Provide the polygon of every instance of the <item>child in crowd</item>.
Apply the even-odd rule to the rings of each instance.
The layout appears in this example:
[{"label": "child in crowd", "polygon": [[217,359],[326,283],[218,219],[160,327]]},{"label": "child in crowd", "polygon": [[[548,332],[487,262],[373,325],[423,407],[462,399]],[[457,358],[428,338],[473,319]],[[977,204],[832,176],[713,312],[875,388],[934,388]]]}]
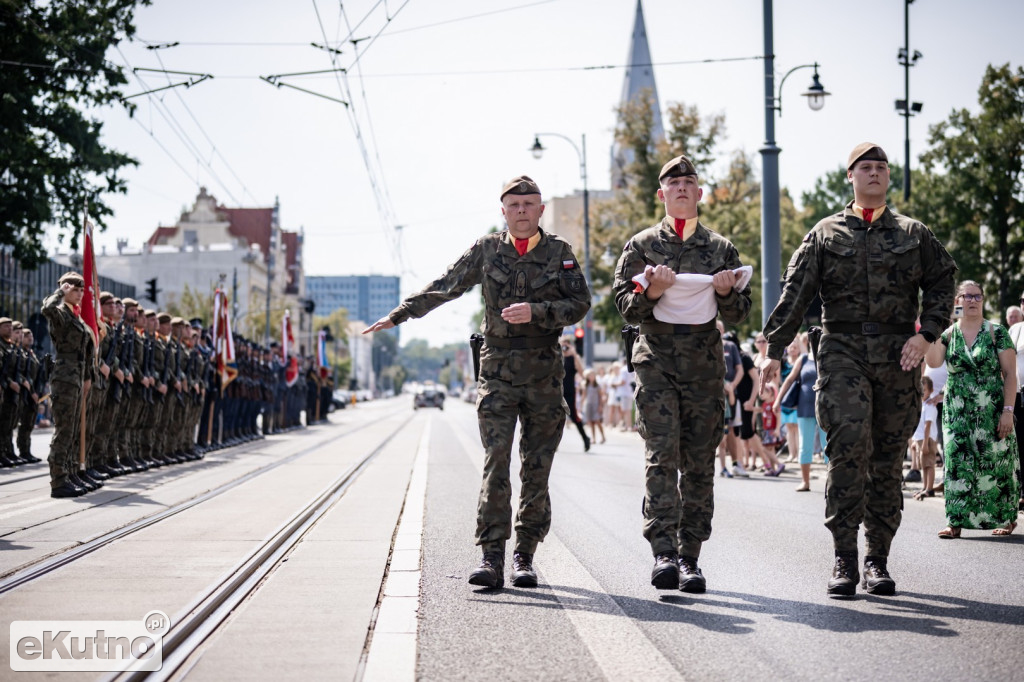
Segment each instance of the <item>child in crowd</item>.
[{"label": "child in crowd", "polygon": [[912,468],[919,470],[922,476],[923,489],[913,496],[916,500],[922,500],[926,497],[933,497],[935,493],[934,489],[937,446],[935,436],[937,432],[937,410],[934,404],[929,404],[929,399],[933,391],[934,386],[931,377],[923,376],[921,380],[923,404],[918,426],[912,438],[911,447]]},{"label": "child in crowd", "polygon": [[591,432],[591,439],[596,442],[596,430],[600,430],[601,438],[600,443],[605,443],[606,439],[603,427],[603,412],[606,400],[605,392],[594,370],[590,368],[584,372],[584,382],[582,392],[582,402],[585,422],[589,425]]},{"label": "child in crowd", "polygon": [[775,403],[778,388],[773,384],[768,384],[760,395],[762,403],[761,410],[762,444],[772,460],[778,462],[779,474],[784,469],[784,465],[778,459],[776,455],[777,449],[785,440],[785,436],[780,431],[779,416],[776,412]]}]

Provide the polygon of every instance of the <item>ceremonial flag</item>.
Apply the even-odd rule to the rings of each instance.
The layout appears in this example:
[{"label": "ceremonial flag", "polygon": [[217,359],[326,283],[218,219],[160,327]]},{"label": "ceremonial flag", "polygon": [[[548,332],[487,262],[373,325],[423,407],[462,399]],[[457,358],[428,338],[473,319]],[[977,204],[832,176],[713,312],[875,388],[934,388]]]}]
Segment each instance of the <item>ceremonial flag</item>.
[{"label": "ceremonial flag", "polygon": [[290,317],[290,311],[286,308],[282,322],[282,360],[285,365],[285,377],[286,385],[290,387],[295,384],[299,376],[299,368],[298,359],[292,353],[290,358],[291,349],[295,346],[295,342]]},{"label": "ceremonial flag", "polygon": [[217,288],[214,299],[213,334],[214,350],[216,354],[217,371],[221,378],[221,390],[227,387],[229,383],[235,379],[238,373],[232,334],[231,332],[228,300],[226,294]]},{"label": "ceremonial flag", "polygon": [[326,341],[327,331],[321,330],[318,335],[317,356],[317,362],[320,374],[323,379],[328,375],[328,367],[329,367],[326,348]]},{"label": "ceremonial flag", "polygon": [[103,337],[101,329],[97,323],[101,318],[99,299],[100,292],[95,262],[93,240],[93,226],[86,211],[84,222],[83,268],[84,294],[80,304],[81,310],[81,319],[92,332],[94,339],[94,350],[98,354],[99,342]]}]

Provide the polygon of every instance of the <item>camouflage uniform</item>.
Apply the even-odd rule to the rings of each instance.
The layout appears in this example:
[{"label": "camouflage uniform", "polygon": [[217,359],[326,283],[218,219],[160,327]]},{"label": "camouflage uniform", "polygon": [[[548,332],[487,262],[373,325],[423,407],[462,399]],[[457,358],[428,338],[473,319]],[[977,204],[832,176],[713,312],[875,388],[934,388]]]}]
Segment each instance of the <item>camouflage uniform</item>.
[{"label": "camouflage uniform", "polygon": [[23,348],[22,352],[27,355],[27,368],[26,379],[33,385],[27,400],[23,399],[19,412],[17,439],[18,452],[22,460],[35,461],[31,452],[31,434],[34,427],[38,409],[38,402],[30,397],[32,392],[39,394],[39,387],[37,383],[37,378],[41,369],[41,364],[32,348]]},{"label": "camouflage uniform", "polygon": [[[722,435],[724,412],[723,382],[725,369],[721,338],[713,319],[702,325],[670,325],[656,321],[652,313],[657,301],[648,299],[645,292],[635,292],[633,278],[648,266],[664,265],[677,273],[710,274],[742,267],[737,251],[729,241],[698,222],[695,232],[685,242],[675,231],[672,218],[666,217],[662,222],[639,233],[627,243],[617,265],[613,287],[617,308],[628,323],[640,325],[640,336],[633,348],[632,361],[637,376],[636,401],[639,431],[645,442],[646,472],[643,533],[655,556],[675,553],[697,559],[703,542],[710,537],[714,503],[713,489],[715,452]],[[751,305],[750,288],[716,297],[722,319],[734,325],[746,318]]]},{"label": "camouflage uniform", "polygon": [[6,366],[8,371],[0,388],[0,459],[11,462],[8,466],[13,466],[17,461],[12,435],[13,430],[17,424],[20,405],[23,399],[21,393],[25,390],[22,385],[18,393],[10,388],[9,382],[21,385],[23,379],[20,373],[20,367],[23,363],[20,348],[13,342],[0,338],[0,366]]},{"label": "camouflage uniform", "polygon": [[67,476],[78,470],[79,439],[83,384],[93,379],[94,340],[91,332],[85,324],[64,302],[64,289],[59,289],[45,299],[41,311],[49,323],[49,333],[56,353],[56,363],[50,378],[54,429],[48,460],[51,474],[51,488],[61,487],[67,480]]},{"label": "camouflage uniform", "polygon": [[921,223],[886,209],[870,226],[858,217],[851,202],[844,211],[821,220],[806,236],[787,267],[782,297],[765,326],[769,358],[779,360],[795,335],[815,294],[821,297],[824,334],[819,347],[816,415],[827,436],[826,526],[832,531],[836,552],[856,553],[859,525],[864,524],[867,556],[886,557],[902,516],[901,468],[907,442],[919,419],[921,403],[918,371],[903,371],[900,365],[902,347],[915,332],[915,323],[920,311],[921,332],[937,337],[948,324],[953,303],[955,263],[929,229]]},{"label": "camouflage uniform", "polygon": [[[478,505],[476,541],[486,551],[504,552],[505,543],[511,536],[511,509],[510,458],[516,420],[521,420],[520,454],[522,486],[516,524],[516,551],[532,554],[549,529],[551,516],[548,479],[553,457],[561,438],[567,411],[561,385],[564,370],[558,340],[563,328],[581,320],[590,306],[590,291],[568,243],[542,231],[537,246],[520,257],[507,230],[482,237],[438,279],[391,311],[389,319],[397,325],[412,317],[418,318],[444,303],[457,298],[477,284],[482,284],[485,311],[482,326],[486,341],[481,351],[477,406],[479,426],[485,453],[483,479]],[[502,319],[501,311],[511,304],[529,301],[533,318],[527,324],[511,324]]]}]

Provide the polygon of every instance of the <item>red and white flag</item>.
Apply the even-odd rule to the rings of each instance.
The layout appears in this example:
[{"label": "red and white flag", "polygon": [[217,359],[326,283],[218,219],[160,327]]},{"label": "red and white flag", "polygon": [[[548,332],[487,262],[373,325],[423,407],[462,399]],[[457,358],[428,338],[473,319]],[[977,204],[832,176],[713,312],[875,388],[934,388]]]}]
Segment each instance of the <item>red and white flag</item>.
[{"label": "red and white flag", "polygon": [[98,276],[95,263],[93,239],[93,226],[86,211],[84,222],[83,268],[84,294],[80,304],[81,310],[81,320],[91,329],[94,339],[94,349],[98,353],[99,342],[103,336],[102,331],[98,324],[101,317],[99,298]]},{"label": "red and white flag", "polygon": [[298,358],[289,355],[295,344],[290,317],[290,311],[286,308],[282,322],[282,360],[285,365],[285,379],[288,386],[294,385],[298,378],[299,374]]},{"label": "red and white flag", "polygon": [[213,340],[217,370],[221,378],[221,391],[237,377],[238,372],[235,357],[235,352],[231,330],[228,300],[226,294],[217,288],[214,298],[213,333]]}]

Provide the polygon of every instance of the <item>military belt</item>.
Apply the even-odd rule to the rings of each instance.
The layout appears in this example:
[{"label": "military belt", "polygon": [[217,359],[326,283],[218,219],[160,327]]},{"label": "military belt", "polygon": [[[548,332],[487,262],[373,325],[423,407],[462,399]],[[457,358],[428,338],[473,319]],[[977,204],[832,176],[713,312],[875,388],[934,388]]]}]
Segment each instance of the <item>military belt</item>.
[{"label": "military belt", "polygon": [[529,337],[510,337],[504,338],[489,336],[485,336],[485,341],[486,345],[496,348],[509,349],[534,349],[552,346],[557,344],[560,336],[559,332],[543,336]]},{"label": "military belt", "polygon": [[640,324],[640,335],[676,335],[689,334],[707,331],[717,328],[714,320],[713,320],[705,323],[692,325],[688,324],[674,324],[662,322],[645,322]]},{"label": "military belt", "polygon": [[914,323],[890,324],[869,322],[859,323],[836,322],[832,323],[823,323],[825,333],[838,334],[876,335],[887,334],[914,334],[916,331]]}]

